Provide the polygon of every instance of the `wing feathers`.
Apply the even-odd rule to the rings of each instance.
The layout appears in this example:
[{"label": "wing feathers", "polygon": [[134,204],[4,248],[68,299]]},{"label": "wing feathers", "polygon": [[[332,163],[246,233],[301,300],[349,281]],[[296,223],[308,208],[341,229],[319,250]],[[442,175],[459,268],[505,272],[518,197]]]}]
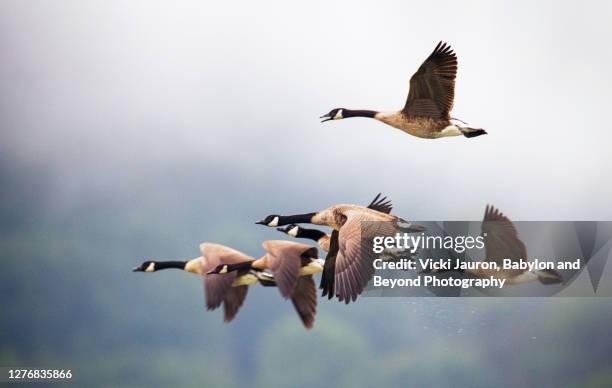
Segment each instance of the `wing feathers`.
[{"label": "wing feathers", "polygon": [[452,109],[454,101],[454,95],[455,81],[458,64],[456,55],[448,44],[443,42],[439,42],[435,49],[419,68],[415,74],[411,77],[409,94],[404,108],[403,113],[409,116],[415,116],[439,119],[450,119],[449,113]]},{"label": "wing feathers", "polygon": [[307,329],[311,329],[314,324],[316,314],[317,302],[316,287],[312,276],[303,276],[298,281],[291,297],[292,302],[300,318]]}]

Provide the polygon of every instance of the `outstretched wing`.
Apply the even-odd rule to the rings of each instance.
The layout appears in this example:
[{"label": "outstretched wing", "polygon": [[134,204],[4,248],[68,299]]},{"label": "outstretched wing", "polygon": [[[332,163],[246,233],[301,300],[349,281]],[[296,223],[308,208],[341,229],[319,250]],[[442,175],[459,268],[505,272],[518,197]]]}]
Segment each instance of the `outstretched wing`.
[{"label": "outstretched wing", "polygon": [[333,230],[330,239],[329,247],[327,255],[325,259],[324,265],[319,288],[322,289],[322,295],[323,297],[327,295],[329,300],[334,297],[334,285],[335,271],[336,259],[339,249],[339,233],[337,230]]},{"label": "outstretched wing", "polygon": [[291,298],[293,304],[304,325],[307,329],[311,329],[313,327],[316,314],[317,302],[316,287],[312,275],[300,277],[296,285]]},{"label": "outstretched wing", "polygon": [[[221,264],[233,264],[253,260],[253,258],[243,253],[228,247],[222,245],[209,243],[204,243],[199,246],[202,254],[202,273],[204,274]],[[213,310],[219,307],[226,297],[226,295],[232,288],[232,284],[238,274],[234,271],[226,274],[217,274],[203,275],[206,304],[208,310]],[[242,301],[237,307],[234,315],[242,303]]]},{"label": "outstretched wing", "polygon": [[[503,259],[511,259],[514,261],[523,261],[527,260],[527,255],[526,248],[523,242],[519,239],[517,231],[511,220],[495,207],[487,205],[481,229],[484,239],[486,256],[485,260],[494,261],[500,265]],[[524,270],[514,270],[515,273],[509,270],[506,270],[509,275],[519,275]]]},{"label": "outstretched wing", "polygon": [[398,231],[397,226],[392,222],[367,222],[373,220],[364,214],[350,217],[340,230],[339,237],[339,250],[335,265],[335,292],[340,301],[347,303],[354,301],[362,292],[374,273],[373,262],[378,256],[372,249],[372,239],[376,236],[392,236]]},{"label": "outstretched wing", "polygon": [[224,321],[229,322],[233,320],[244,302],[248,291],[248,286],[244,285],[245,286],[231,287],[225,294],[224,301]]},{"label": "outstretched wing", "polygon": [[423,117],[449,119],[450,117],[449,113],[453,108],[455,81],[458,63],[456,55],[448,44],[443,42],[439,42],[435,49],[419,68],[417,72],[410,78],[410,87],[408,97],[403,111],[406,115]]},{"label": "outstretched wing", "polygon": [[298,281],[300,269],[302,265],[302,261],[310,257],[318,257],[318,249],[308,245],[282,240],[268,240],[262,244],[267,253],[266,255],[268,266],[273,273],[279,290],[284,298],[290,297]]},{"label": "outstretched wing", "polygon": [[375,210],[386,214],[390,214],[392,209],[392,205],[391,200],[387,200],[386,196],[381,198],[379,197],[383,194],[379,193],[377,195],[367,207],[373,210]]}]

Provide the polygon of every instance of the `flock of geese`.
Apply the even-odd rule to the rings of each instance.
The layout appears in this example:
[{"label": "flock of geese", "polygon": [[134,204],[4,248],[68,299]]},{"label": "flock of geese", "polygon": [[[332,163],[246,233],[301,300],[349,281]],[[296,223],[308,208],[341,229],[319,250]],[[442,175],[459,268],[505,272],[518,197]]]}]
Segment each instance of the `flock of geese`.
[{"label": "flock of geese", "polygon": [[[261,243],[266,253],[258,259],[229,247],[212,243],[200,244],[200,256],[191,260],[177,261],[146,261],[132,270],[138,272],[152,272],[173,268],[200,275],[203,279],[207,309],[214,310],[223,304],[225,322],[232,321],[243,304],[250,286],[258,283],[265,287],[276,287],[283,298],[291,300],[298,315],[306,328],[313,328],[317,306],[317,293],[313,275],[322,272],[319,288],[328,299],[336,298],[347,304],[357,299],[373,276],[374,272],[373,260],[378,257],[367,243],[375,236],[392,236],[400,232],[411,233],[425,231],[424,227],[391,214],[392,206],[390,201],[378,194],[367,207],[344,204],[336,205],[323,210],[308,213],[285,216],[273,214],[256,223],[273,228],[292,237],[312,240],[327,254],[324,260],[319,257],[319,249],[310,245],[284,240],[268,240]],[[524,243],[520,240],[512,222],[496,208],[487,205],[482,224],[486,260],[497,260],[501,263],[502,258],[513,258],[517,261],[527,261],[528,257]],[[494,272],[477,271],[465,271],[469,276],[505,278],[511,285],[539,280],[542,284],[554,284],[562,281],[561,275],[552,270],[537,270],[532,272],[525,270],[508,269]],[[301,222],[333,228],[331,235],[317,229],[303,228]],[[383,260],[397,260],[401,257],[406,257],[406,252],[393,252],[383,257]]]},{"label": "flock of geese", "polygon": [[[275,214],[270,215],[256,223],[273,228],[289,236],[314,241],[318,247],[287,240],[263,241],[264,255],[257,258],[219,244],[207,243],[200,244],[200,256],[190,260],[174,261],[146,261],[132,270],[139,272],[153,272],[173,268],[199,275],[204,281],[206,305],[208,310],[214,310],[223,305],[225,322],[233,321],[245,300],[249,287],[258,283],[265,287],[276,287],[283,298],[291,300],[305,328],[313,328],[317,307],[317,292],[313,275],[322,272],[319,286],[323,297],[335,298],[347,304],[356,301],[374,274],[373,260],[378,257],[366,242],[375,236],[392,236],[399,232],[412,233],[425,231],[423,227],[391,214],[392,206],[390,201],[378,194],[368,206],[341,204],[313,212],[286,216]],[[322,116],[322,122],[353,117],[373,118],[416,137],[431,139],[461,135],[470,138],[486,134],[485,129],[469,127],[467,123],[450,116],[454,101],[455,78],[457,71],[457,56],[448,44],[440,42],[411,78],[408,98],[402,110],[393,112],[337,108]],[[526,250],[510,220],[495,208],[487,207],[484,217],[483,230],[488,227],[485,242],[487,261],[502,257],[514,257],[518,260],[527,260]],[[561,282],[561,276],[553,271],[535,271],[529,275],[523,270],[499,271],[492,275],[509,279],[516,283],[538,280],[546,284]],[[332,228],[331,235],[316,229],[306,228],[298,224],[311,224]],[[398,260],[401,255],[396,252],[386,252],[382,258],[386,260]],[[468,275],[479,277],[491,275],[476,271]],[[324,260],[319,257],[319,248],[327,253]]]}]

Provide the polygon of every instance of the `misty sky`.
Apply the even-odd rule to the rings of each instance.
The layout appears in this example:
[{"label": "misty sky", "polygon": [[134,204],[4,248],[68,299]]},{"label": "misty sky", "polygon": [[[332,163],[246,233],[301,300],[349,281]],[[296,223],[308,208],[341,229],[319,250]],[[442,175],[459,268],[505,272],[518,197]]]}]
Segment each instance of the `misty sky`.
[{"label": "misty sky", "polygon": [[[381,190],[392,197],[404,215],[417,219],[479,219],[486,203],[494,203],[516,219],[612,219],[611,151],[612,133],[608,117],[612,79],[609,72],[612,5],[607,2],[381,2],[273,2],[27,1],[0,2],[0,129],[0,152],[18,162],[50,165],[57,170],[58,179],[87,185],[92,179],[112,185],[119,176],[134,177],[150,166],[197,163],[238,181],[245,177],[268,185],[271,195],[279,196],[296,182],[321,192],[331,201],[350,202],[369,198]],[[448,41],[459,55],[459,66],[454,115],[490,133],[474,139],[452,138],[431,141],[415,138],[373,120],[355,119],[319,124],[318,116],[336,107],[394,110],[404,106],[409,78],[440,40]]]}]

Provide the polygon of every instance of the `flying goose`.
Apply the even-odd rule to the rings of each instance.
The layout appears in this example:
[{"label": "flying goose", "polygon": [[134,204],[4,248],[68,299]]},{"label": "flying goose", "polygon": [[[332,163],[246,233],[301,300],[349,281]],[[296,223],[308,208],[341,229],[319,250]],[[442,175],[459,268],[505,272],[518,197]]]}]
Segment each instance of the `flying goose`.
[{"label": "flying goose", "polygon": [[317,248],[307,245],[290,241],[278,240],[263,241],[262,245],[266,252],[260,259],[254,260],[249,260],[236,263],[222,263],[209,270],[206,274],[218,274],[233,273],[234,271],[255,270],[263,271],[268,269],[272,271],[279,290],[282,296],[287,299],[292,295],[295,285],[299,278],[323,271],[323,260],[318,258],[318,252]]},{"label": "flying goose", "polygon": [[[355,300],[362,291],[372,277],[374,270],[372,263],[377,256],[371,249],[372,238],[376,236],[392,236],[399,232],[405,232],[409,233],[423,231],[424,227],[410,223],[398,217],[365,207],[354,205],[343,204],[330,207],[321,211],[288,216],[270,215],[256,223],[272,227],[282,226],[294,223],[306,223],[329,226],[334,229],[330,241],[329,255],[334,251],[336,257],[333,263],[333,282],[325,278],[329,273],[324,272],[322,279],[322,288],[329,294],[338,296],[339,300],[348,303]],[[325,285],[331,283],[331,289]],[[338,233],[336,238],[333,233]]]},{"label": "flying goose", "polygon": [[[335,262],[338,251],[338,232],[334,230],[331,235],[317,229],[313,229],[305,228],[295,224],[291,224],[283,228],[278,226],[277,230],[295,238],[300,238],[309,239],[315,241],[323,251],[328,252],[324,262],[323,271],[319,288],[322,289],[322,296],[328,296],[328,300],[334,298],[334,286]],[[386,250],[378,256],[384,261],[398,261],[405,258],[410,258],[414,255],[408,251],[394,250]]]},{"label": "flying goose", "polygon": [[[492,261],[497,263],[499,270],[480,268],[473,269],[469,267],[460,271],[478,278],[487,278],[492,277],[506,280],[506,284],[517,284],[529,282],[539,281],[544,285],[561,283],[563,280],[561,275],[556,271],[551,269],[537,270],[531,271],[520,269],[504,269],[502,265],[503,259],[512,259],[513,262],[524,262],[528,260],[526,247],[519,237],[516,228],[511,220],[495,207],[487,205],[481,227],[481,232],[484,238],[486,261]],[[427,272],[447,272],[450,270],[432,270]]]},{"label": "flying goose", "polygon": [[[334,291],[335,265],[338,249],[338,232],[335,230],[329,235],[317,229],[309,229],[303,228],[295,224],[291,224],[283,228],[277,228],[277,230],[285,233],[293,237],[310,239],[316,241],[319,245],[327,254],[324,262],[324,266],[319,288],[322,289],[322,297],[328,296],[328,299],[332,299],[335,295]],[[371,209],[379,211],[388,214],[392,211],[392,203],[386,196],[381,198],[382,193],[378,193],[367,207]]]},{"label": "flying goose", "polygon": [[[132,270],[136,272],[155,272],[161,270],[173,268],[203,276],[205,288],[206,303],[208,311],[218,308],[223,302],[224,308],[224,321],[229,322],[233,320],[245,300],[249,286],[258,283],[265,287],[278,286],[273,276],[263,271],[255,269],[245,270],[224,274],[207,273],[219,265],[241,263],[255,260],[251,257],[231,248],[217,244],[205,243],[200,245],[202,256],[186,261],[146,261]],[[316,290],[314,284],[310,284],[306,281],[300,281],[291,297],[292,301],[302,321],[307,328],[311,328],[316,314]]]},{"label": "flying goose", "polygon": [[229,322],[233,320],[245,300],[248,288],[247,285],[239,285],[232,287],[234,282],[240,283],[240,276],[236,273],[229,276],[214,275],[206,276],[206,272],[222,263],[237,263],[253,259],[247,255],[228,247],[217,244],[207,243],[202,243],[200,247],[201,256],[187,261],[146,261],[132,270],[136,272],[155,272],[159,270],[174,268],[183,270],[192,273],[203,276],[207,310],[213,310],[223,304],[224,308],[224,321]]},{"label": "flying goose", "polygon": [[[277,228],[277,230],[295,238],[303,238],[315,241],[324,252],[329,252],[330,242],[332,236],[320,230],[304,228],[295,224],[290,224],[282,228]],[[389,214],[392,209],[392,202],[385,197],[381,197],[382,193],[378,193],[374,199],[370,203],[367,207],[384,213]],[[325,258],[325,264],[329,263],[328,258]]]},{"label": "flying goose", "polygon": [[281,294],[286,299],[290,297],[304,324],[308,328],[312,327],[315,319],[317,302],[316,297],[316,289],[312,275],[323,270],[323,262],[318,257],[318,252],[317,248],[295,242],[278,240],[269,240],[262,243],[267,254],[256,260],[248,260],[237,263],[221,263],[206,273],[210,275],[221,275],[247,271],[262,271],[268,269],[272,271],[277,286]]},{"label": "flying goose", "polygon": [[448,44],[441,41],[430,55],[411,78],[408,98],[402,110],[391,112],[379,112],[371,110],[352,110],[344,108],[337,108],[322,116],[322,122],[353,117],[366,117],[375,119],[417,137],[431,139],[462,135],[469,138],[488,133],[483,129],[469,127],[465,122],[451,117],[450,112],[453,106],[456,73],[458,64],[456,55]]}]

